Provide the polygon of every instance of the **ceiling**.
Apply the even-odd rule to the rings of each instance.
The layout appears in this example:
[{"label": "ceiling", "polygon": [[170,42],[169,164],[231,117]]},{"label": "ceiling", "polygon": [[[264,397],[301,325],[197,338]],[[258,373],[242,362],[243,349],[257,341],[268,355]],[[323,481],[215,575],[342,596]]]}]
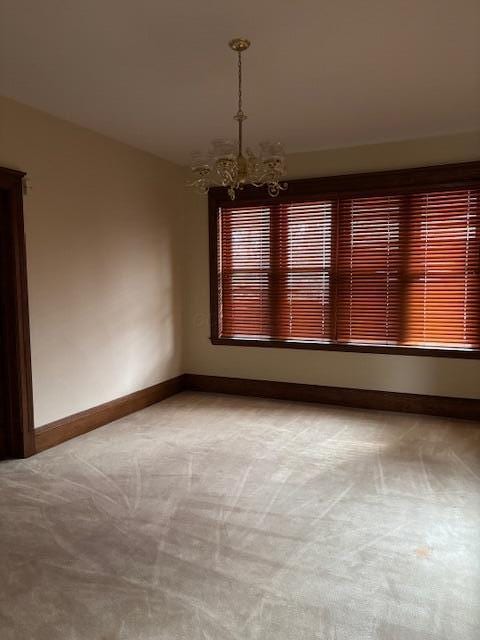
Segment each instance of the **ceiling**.
[{"label": "ceiling", "polygon": [[480,129],[480,1],[474,0],[246,0],[242,2],[185,0],[0,0],[0,93],[176,162],[187,163],[192,150],[206,148],[211,138],[235,136],[233,117],[236,107],[236,59],[226,45],[231,36],[248,36],[253,45],[245,55],[244,107],[247,114],[247,144],[267,138],[282,140],[287,152],[303,151],[428,136]]}]

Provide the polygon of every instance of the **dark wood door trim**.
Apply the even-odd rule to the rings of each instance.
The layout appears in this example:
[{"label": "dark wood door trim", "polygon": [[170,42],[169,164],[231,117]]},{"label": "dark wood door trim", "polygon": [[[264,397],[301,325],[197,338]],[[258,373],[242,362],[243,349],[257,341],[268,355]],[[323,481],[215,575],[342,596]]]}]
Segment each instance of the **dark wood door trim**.
[{"label": "dark wood door trim", "polygon": [[27,457],[35,453],[30,343],[26,254],[23,209],[23,195],[22,186],[23,172],[0,167],[0,184],[4,205],[1,222],[2,250],[4,254],[4,285],[3,296],[4,352],[6,371],[6,384],[1,384],[2,401],[6,410],[6,428],[7,456],[20,458]]}]

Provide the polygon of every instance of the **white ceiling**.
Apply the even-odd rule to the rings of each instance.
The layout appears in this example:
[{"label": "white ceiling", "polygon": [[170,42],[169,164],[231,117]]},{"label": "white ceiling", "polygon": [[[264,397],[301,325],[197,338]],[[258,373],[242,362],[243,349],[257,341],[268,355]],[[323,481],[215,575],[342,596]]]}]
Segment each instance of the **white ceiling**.
[{"label": "white ceiling", "polygon": [[0,93],[174,161],[187,163],[192,150],[205,148],[213,137],[234,137],[233,114],[236,108],[236,59],[225,43],[233,36],[248,36],[254,44],[245,55],[245,109],[247,113],[247,143],[269,138],[282,140],[288,152],[411,138],[480,129],[480,0],[246,0],[242,2],[205,0],[0,0]]}]

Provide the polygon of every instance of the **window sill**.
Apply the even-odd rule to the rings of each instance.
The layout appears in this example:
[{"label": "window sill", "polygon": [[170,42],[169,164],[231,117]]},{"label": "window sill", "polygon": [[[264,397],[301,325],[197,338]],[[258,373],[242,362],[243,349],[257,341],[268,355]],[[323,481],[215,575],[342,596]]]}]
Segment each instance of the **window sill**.
[{"label": "window sill", "polygon": [[387,345],[347,344],[318,343],[312,342],[268,340],[241,338],[219,338],[213,337],[209,339],[213,345],[255,347],[333,351],[364,353],[417,356],[440,357],[444,357],[462,359],[480,359],[480,349],[469,349],[438,347],[415,347]]}]

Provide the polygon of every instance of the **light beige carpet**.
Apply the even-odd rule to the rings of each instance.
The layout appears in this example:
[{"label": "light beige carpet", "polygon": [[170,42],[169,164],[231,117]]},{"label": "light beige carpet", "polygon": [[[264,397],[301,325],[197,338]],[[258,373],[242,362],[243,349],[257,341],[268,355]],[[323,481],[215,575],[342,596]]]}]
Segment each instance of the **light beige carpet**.
[{"label": "light beige carpet", "polygon": [[441,640],[480,640],[480,425],[466,422],[208,394],[185,393],[30,459],[0,463],[0,640]]}]

